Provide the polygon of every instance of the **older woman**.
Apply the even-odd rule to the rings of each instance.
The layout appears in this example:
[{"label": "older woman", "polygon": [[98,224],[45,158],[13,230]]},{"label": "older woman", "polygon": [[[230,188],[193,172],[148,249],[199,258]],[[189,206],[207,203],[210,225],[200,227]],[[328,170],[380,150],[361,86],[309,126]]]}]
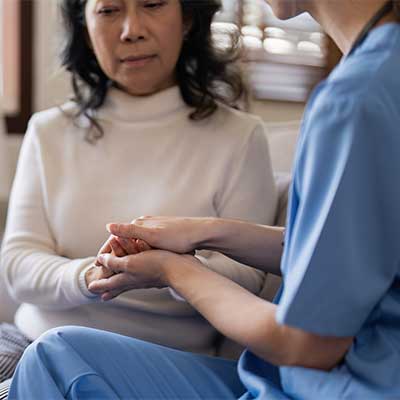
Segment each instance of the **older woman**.
[{"label": "older woman", "polygon": [[[286,18],[308,10],[333,37],[346,56],[330,77],[316,89],[307,107],[298,149],[282,260],[282,229],[223,219],[144,217],[129,225],[109,224],[110,232],[124,239],[119,240],[126,250],[125,240],[139,239],[158,249],[121,257],[102,255],[98,260],[103,266],[118,274],[91,284],[90,289],[109,299],[128,289],[151,286],[171,286],[224,334],[248,347],[238,363],[181,352],[128,338],[83,328],[62,328],[47,334],[30,347],[16,372],[11,389],[11,398],[87,399],[91,398],[170,399],[309,399],[400,399],[400,254],[398,242],[400,235],[400,189],[397,183],[400,169],[400,79],[400,2],[396,0],[314,0],[302,1],[272,0],[272,4],[278,16]],[[194,249],[209,249],[221,251],[233,258],[264,270],[283,272],[284,283],[275,305],[262,300],[232,282],[208,269],[188,253]],[[30,392],[28,381],[35,380],[34,390]]]},{"label": "older woman", "polygon": [[[10,202],[7,225],[2,251],[2,271],[10,292],[22,304],[16,315],[16,326],[0,325],[0,378],[7,378],[27,345],[50,328],[68,324],[98,328],[194,352],[214,354],[218,333],[202,316],[187,303],[177,300],[168,289],[148,289],[131,291],[108,303],[102,302],[100,296],[88,288],[93,281],[109,276],[109,272],[94,266],[97,253],[108,236],[103,226],[111,220],[128,221],[147,214],[234,217],[256,222],[273,223],[276,198],[265,133],[259,119],[233,109],[244,95],[244,86],[234,64],[234,49],[224,51],[215,47],[211,37],[211,21],[220,7],[219,1],[168,0],[62,0],[66,36],[63,63],[72,74],[74,100],[61,107],[39,113],[32,118],[23,145]],[[196,255],[202,263],[257,294],[263,283],[263,273],[230,260],[221,254],[207,251]]]}]

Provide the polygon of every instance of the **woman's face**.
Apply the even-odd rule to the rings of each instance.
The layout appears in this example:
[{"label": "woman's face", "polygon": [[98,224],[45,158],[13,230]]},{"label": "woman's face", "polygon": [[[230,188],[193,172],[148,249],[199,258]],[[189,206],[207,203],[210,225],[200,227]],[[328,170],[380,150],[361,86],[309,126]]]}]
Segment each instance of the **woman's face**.
[{"label": "woman's face", "polygon": [[85,11],[85,18],[91,47],[104,73],[122,89],[133,95],[148,95],[165,89],[175,84],[175,69],[181,51],[184,33],[184,26],[181,5],[179,0],[88,0]]}]

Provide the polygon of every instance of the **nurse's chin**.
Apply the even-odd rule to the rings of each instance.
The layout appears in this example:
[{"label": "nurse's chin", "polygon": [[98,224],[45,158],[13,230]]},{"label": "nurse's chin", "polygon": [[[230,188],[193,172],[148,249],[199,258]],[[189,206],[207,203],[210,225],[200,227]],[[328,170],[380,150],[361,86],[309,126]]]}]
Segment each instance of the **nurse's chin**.
[{"label": "nurse's chin", "polygon": [[300,9],[299,8],[296,1],[290,0],[270,0],[266,2],[271,6],[271,7],[274,14],[278,19],[283,20],[287,20],[295,17],[307,11]]}]

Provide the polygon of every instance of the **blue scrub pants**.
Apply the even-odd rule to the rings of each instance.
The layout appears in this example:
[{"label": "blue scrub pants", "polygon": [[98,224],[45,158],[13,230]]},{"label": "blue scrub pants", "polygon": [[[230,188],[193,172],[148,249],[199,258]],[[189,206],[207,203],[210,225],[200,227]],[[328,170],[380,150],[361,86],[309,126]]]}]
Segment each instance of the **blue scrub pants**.
[{"label": "blue scrub pants", "polygon": [[10,389],[9,398],[25,400],[88,399],[98,400],[103,399],[191,399],[237,399],[246,391],[237,376],[237,362],[184,352],[103,331],[79,327],[64,327],[54,329],[43,335],[28,348],[18,366]]}]

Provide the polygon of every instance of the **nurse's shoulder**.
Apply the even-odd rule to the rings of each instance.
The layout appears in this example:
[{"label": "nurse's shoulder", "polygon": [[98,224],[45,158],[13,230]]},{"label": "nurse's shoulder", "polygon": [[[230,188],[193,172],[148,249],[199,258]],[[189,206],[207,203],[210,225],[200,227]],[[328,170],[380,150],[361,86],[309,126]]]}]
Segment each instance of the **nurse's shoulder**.
[{"label": "nurse's shoulder", "polygon": [[400,68],[400,24],[393,23],[382,26],[373,31],[363,44],[337,66],[326,81],[327,85],[332,92],[334,94],[350,101],[354,99],[363,104],[374,103],[377,101],[381,101],[388,105],[392,102],[397,108],[400,103],[400,79],[397,79]]},{"label": "nurse's shoulder", "polygon": [[[400,146],[400,138],[396,127],[400,126],[400,85],[393,71],[393,64],[398,62],[398,70],[400,70],[400,56],[389,54],[378,62],[367,62],[366,58],[356,56],[343,61],[328,79],[323,82],[316,90],[307,109],[305,121],[308,140],[315,141],[319,139],[326,141],[326,137],[332,135],[339,141],[361,139],[365,143],[396,143]],[[389,141],[383,141],[384,135]]]}]

